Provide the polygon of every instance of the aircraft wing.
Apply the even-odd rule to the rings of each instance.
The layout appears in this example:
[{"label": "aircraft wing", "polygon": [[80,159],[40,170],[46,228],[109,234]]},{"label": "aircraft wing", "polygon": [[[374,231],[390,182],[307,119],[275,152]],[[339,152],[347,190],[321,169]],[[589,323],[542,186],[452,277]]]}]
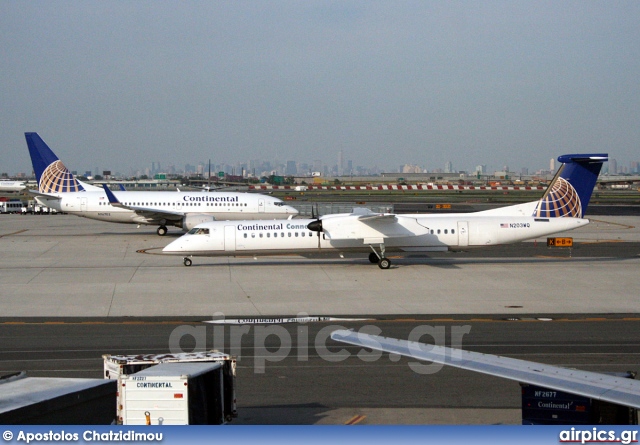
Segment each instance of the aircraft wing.
[{"label": "aircraft wing", "polygon": [[333,240],[354,239],[359,239],[366,240],[373,244],[382,243],[387,238],[416,236],[416,231],[424,230],[424,227],[417,227],[414,231],[409,226],[400,224],[397,215],[393,214],[372,212],[368,209],[355,208],[352,214],[337,214],[327,215],[321,218],[322,226],[322,230],[328,238]]},{"label": "aircraft wing", "polygon": [[178,221],[184,216],[184,212],[168,210],[161,210],[153,208],[149,208],[138,206],[129,206],[121,203],[113,193],[107,186],[106,184],[103,184],[103,188],[111,205],[115,207],[121,208],[134,211],[137,214],[149,220],[155,220],[159,221],[163,220],[172,221]]},{"label": "aircraft wing", "polygon": [[397,222],[397,217],[393,214],[374,214],[372,215],[364,215],[358,217],[358,221],[374,226],[380,224],[386,224],[393,223]]},{"label": "aircraft wing", "polygon": [[417,359],[439,363],[521,382],[545,387],[631,407],[640,408],[640,381],[631,379],[537,363],[533,362],[439,346],[366,334],[347,330],[337,330],[330,335],[333,340],[385,352],[393,353]]}]

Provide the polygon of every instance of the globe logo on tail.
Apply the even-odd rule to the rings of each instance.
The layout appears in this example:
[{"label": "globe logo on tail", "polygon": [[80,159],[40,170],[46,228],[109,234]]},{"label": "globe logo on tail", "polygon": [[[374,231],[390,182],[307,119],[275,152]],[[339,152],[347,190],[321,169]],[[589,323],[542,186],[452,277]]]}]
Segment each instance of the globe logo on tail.
[{"label": "globe logo on tail", "polygon": [[580,199],[576,190],[568,181],[559,176],[552,186],[550,191],[540,200],[534,214],[535,217],[547,218],[560,217],[574,217],[581,218],[583,213]]},{"label": "globe logo on tail", "polygon": [[49,165],[44,171],[41,176],[39,186],[40,191],[44,193],[53,193],[74,192],[83,191],[84,189],[75,179],[73,175],[64,165],[59,159]]}]

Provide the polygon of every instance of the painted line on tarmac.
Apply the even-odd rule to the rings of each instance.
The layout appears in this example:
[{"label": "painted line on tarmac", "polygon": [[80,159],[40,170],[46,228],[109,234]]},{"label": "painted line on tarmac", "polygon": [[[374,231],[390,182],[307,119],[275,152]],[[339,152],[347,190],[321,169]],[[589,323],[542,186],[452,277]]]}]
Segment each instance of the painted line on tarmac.
[{"label": "painted line on tarmac", "polygon": [[0,238],[7,237],[7,236],[11,236],[26,232],[29,230],[27,229],[24,229],[14,232],[2,235],[0,235]]},{"label": "painted line on tarmac", "polygon": [[453,323],[467,322],[484,323],[507,323],[516,321],[525,322],[593,322],[640,321],[640,317],[588,317],[586,316],[578,318],[553,318],[553,316],[548,316],[532,317],[522,314],[506,315],[499,318],[412,318],[390,319],[376,319],[376,323],[419,323],[430,322]]},{"label": "painted line on tarmac", "polygon": [[605,239],[603,240],[583,241],[578,244],[590,244],[588,245],[597,244],[615,243],[619,243],[628,242],[623,240],[617,239]]},{"label": "painted line on tarmac", "polygon": [[8,321],[0,322],[0,325],[162,325],[185,324],[201,323],[198,321],[182,321],[178,320],[166,321],[54,321]]},{"label": "painted line on tarmac", "polygon": [[363,421],[366,417],[365,415],[356,415],[346,422],[345,421],[345,425],[354,425],[359,423]]},{"label": "painted line on tarmac", "polygon": [[[532,317],[525,314],[515,314],[511,315],[501,314],[501,316],[494,318],[410,318],[380,319],[371,317],[354,319],[326,317],[309,317],[315,320],[296,320],[300,322],[314,321],[319,322],[347,321],[351,322],[362,321],[374,321],[378,323],[422,323],[429,322],[452,323],[468,322],[481,323],[498,323],[531,322],[547,323],[552,322],[614,322],[618,321],[631,322],[640,322],[640,317],[618,317],[614,316],[590,317],[588,313],[581,317],[571,318],[555,318],[551,315],[547,316]],[[65,321],[43,320],[41,321],[0,321],[0,325],[162,325],[211,323],[211,321],[183,320],[150,321],[142,320],[118,321]],[[269,321],[273,322],[278,319],[267,317]],[[237,320],[233,320],[232,325],[239,324]],[[283,318],[282,319],[291,323],[290,319]],[[248,320],[253,317],[248,317],[242,320]]]},{"label": "painted line on tarmac", "polygon": [[631,229],[635,228],[635,226],[624,224],[618,223],[602,220],[590,218],[589,217],[590,221],[607,224],[612,225],[620,226],[627,229]]}]

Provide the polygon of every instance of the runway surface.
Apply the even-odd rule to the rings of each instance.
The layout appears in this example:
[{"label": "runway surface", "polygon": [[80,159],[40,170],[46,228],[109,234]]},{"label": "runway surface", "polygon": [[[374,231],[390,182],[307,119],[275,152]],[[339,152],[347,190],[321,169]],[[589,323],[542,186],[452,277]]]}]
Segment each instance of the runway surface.
[{"label": "runway surface", "polygon": [[[376,317],[367,321],[300,324],[214,327],[191,320],[149,320],[84,319],[49,321],[5,321],[0,324],[0,373],[25,370],[32,376],[79,377],[101,378],[102,374],[102,353],[127,354],[190,350],[198,344],[207,349],[223,346],[238,357],[237,393],[240,424],[338,424],[353,422],[364,424],[520,423],[520,388],[518,383],[452,368],[429,367],[415,371],[408,363],[418,363],[404,358],[394,362],[387,354],[376,355],[327,339],[328,333],[340,327],[365,330],[399,338],[408,338],[427,326],[440,331],[447,346],[458,339],[463,349],[600,372],[621,372],[640,369],[640,318],[637,314],[578,316],[555,315],[538,320],[536,316],[514,320],[507,314],[494,317],[449,315],[445,317],[413,316],[411,321],[390,317]],[[436,342],[431,335],[423,335],[419,341]]]},{"label": "runway surface", "polygon": [[640,217],[600,217],[587,227],[567,234],[574,238],[575,248],[547,249],[544,238],[537,242],[431,255],[427,257],[392,257],[392,270],[381,270],[365,258],[352,255],[342,259],[336,254],[314,258],[294,256],[279,257],[195,258],[193,267],[183,267],[181,257],[148,254],[139,252],[156,252],[181,233],[177,231],[166,237],[157,237],[155,228],[97,222],[67,215],[49,216],[2,215],[0,219],[0,273],[4,279],[0,291],[0,313],[5,316],[42,317],[204,316],[220,313],[227,315],[251,316],[307,313],[316,315],[389,314],[503,313],[507,309],[514,313],[636,313],[640,306],[635,290],[640,289]]}]

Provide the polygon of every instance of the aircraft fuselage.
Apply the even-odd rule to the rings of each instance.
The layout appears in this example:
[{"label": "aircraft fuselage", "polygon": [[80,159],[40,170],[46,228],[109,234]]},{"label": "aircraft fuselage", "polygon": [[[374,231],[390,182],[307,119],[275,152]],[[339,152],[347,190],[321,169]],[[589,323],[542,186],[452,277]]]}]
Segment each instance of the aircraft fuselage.
[{"label": "aircraft fuselage", "polygon": [[384,244],[387,252],[419,252],[442,251],[459,247],[474,247],[513,243],[573,229],[588,224],[589,220],[580,218],[537,218],[530,216],[493,216],[468,214],[430,215],[396,215],[402,235],[391,237],[376,237],[374,233],[363,239],[358,231],[353,231],[353,239],[349,238],[349,227],[340,233],[339,239],[331,239],[326,233],[310,231],[306,226],[315,219],[296,219],[284,221],[217,221],[199,225],[187,234],[172,242],[163,249],[163,253],[188,256],[211,256],[260,255],[323,252],[334,250],[348,252],[371,252],[371,245]]},{"label": "aircraft fuselage", "polygon": [[[243,220],[255,218],[266,219],[285,219],[298,212],[288,206],[280,205],[281,201],[274,198],[258,194],[214,192],[142,192],[129,191],[125,192],[114,192],[122,204],[138,208],[142,207],[153,211],[181,214],[198,214],[209,215],[219,220]],[[60,211],[87,218],[111,222],[139,224],[149,224],[162,223],[162,218],[147,216],[143,213],[111,205],[103,191],[85,191],[58,194],[58,199],[51,199],[41,195],[36,198],[42,204]],[[170,218],[166,222],[170,224]]]}]

